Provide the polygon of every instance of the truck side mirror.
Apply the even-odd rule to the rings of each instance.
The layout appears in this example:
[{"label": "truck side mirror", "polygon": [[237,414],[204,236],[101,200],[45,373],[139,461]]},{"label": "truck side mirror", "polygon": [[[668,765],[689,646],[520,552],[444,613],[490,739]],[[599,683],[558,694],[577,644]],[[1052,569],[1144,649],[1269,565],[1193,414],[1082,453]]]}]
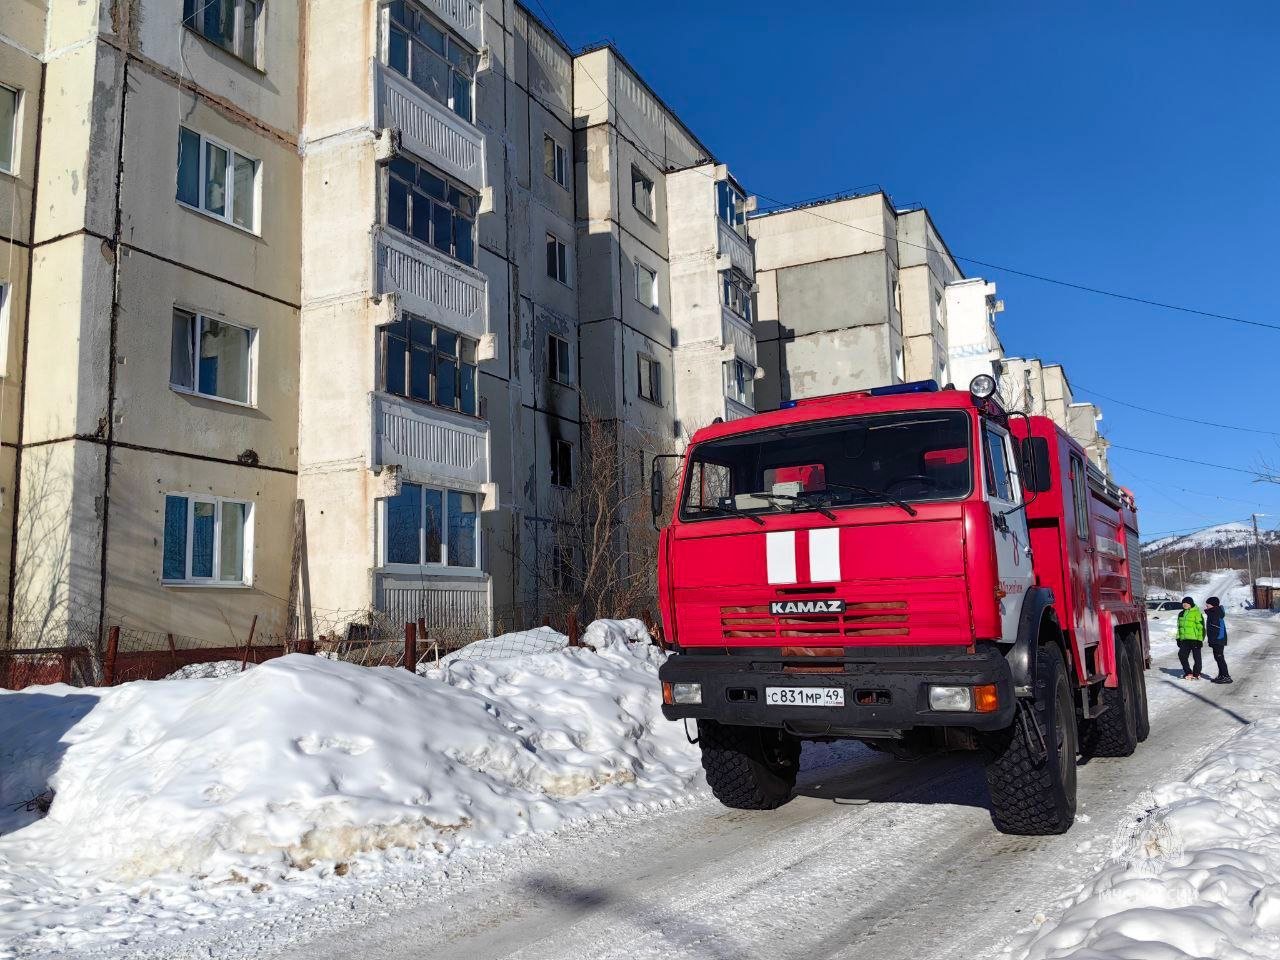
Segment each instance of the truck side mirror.
[{"label": "truck side mirror", "polygon": [[1022,473],[1024,486],[1027,492],[1037,493],[1048,491],[1051,485],[1051,469],[1049,447],[1046,439],[1032,436],[1024,439],[1021,445]]},{"label": "truck side mirror", "polygon": [[655,458],[652,467],[650,485],[651,511],[654,523],[658,522],[663,510],[664,494],[664,487],[663,478],[658,465],[658,459]]}]

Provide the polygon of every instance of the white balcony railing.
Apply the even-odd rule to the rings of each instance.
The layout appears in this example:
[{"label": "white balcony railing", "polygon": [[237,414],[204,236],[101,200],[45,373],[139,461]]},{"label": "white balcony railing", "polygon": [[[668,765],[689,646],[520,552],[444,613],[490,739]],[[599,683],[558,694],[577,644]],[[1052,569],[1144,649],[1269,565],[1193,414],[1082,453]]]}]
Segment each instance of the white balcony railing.
[{"label": "white balcony railing", "polygon": [[725,404],[726,409],[725,420],[730,421],[754,415],[754,410],[750,407],[737,401],[736,399],[725,397]]},{"label": "white balcony railing", "polygon": [[469,0],[421,0],[461,37],[478,51],[482,45],[482,31],[483,17],[480,3]]},{"label": "white balcony railing", "polygon": [[375,230],[375,295],[396,294],[401,307],[474,339],[479,339],[489,330],[488,315],[487,276],[480,271],[466,266],[428,247],[385,228]]},{"label": "white balcony railing", "polygon": [[446,410],[375,392],[370,396],[373,436],[372,467],[399,466],[410,481],[477,491],[489,480],[489,423]]},{"label": "white balcony railing", "polygon": [[[464,629],[490,626],[491,608],[489,577],[454,577],[447,574],[404,574],[377,570],[375,574],[375,606],[393,622],[415,622],[420,618],[426,621],[428,632],[426,641],[440,638],[434,631],[451,628]],[[420,640],[419,651],[430,654],[429,648]]]},{"label": "white balcony railing", "polygon": [[722,306],[722,345],[731,349],[735,356],[754,367],[757,363],[757,352],[756,339],[750,325],[727,308]]},{"label": "white balcony railing", "polygon": [[[484,136],[478,129],[430,97],[407,80],[383,64],[375,62],[377,125],[381,129],[394,128],[399,131],[402,148],[436,166],[479,193],[484,187]],[[448,0],[441,0],[441,4],[448,5]]]},{"label": "white balcony railing", "polygon": [[727,257],[730,265],[744,274],[748,277],[755,277],[754,259],[750,245],[730,227],[717,217],[718,243],[718,252],[721,258]]}]

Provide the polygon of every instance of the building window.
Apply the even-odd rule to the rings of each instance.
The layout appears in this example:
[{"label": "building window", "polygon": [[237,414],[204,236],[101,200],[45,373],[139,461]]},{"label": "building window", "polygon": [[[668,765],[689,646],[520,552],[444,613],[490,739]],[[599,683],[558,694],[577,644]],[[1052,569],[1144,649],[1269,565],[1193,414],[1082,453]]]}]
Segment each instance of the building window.
[{"label": "building window", "polygon": [[406,312],[400,320],[382,328],[382,362],[379,388],[385,392],[475,416],[477,411],[477,342]]},{"label": "building window", "polygon": [[547,276],[567,285],[569,282],[568,275],[567,248],[565,244],[549,232],[546,236],[546,258]]},{"label": "building window", "polygon": [[251,584],[253,503],[249,502],[191,494],[169,494],[165,499],[162,570],[162,580],[167,583]]},{"label": "building window", "polygon": [[547,134],[544,138],[544,170],[547,176],[554,180],[559,185],[567,189],[569,185],[569,171],[568,156],[566,148]]},{"label": "building window", "polygon": [[565,488],[572,487],[572,445],[568,440],[554,439],[551,442],[551,481],[554,486]]},{"label": "building window", "polygon": [[743,405],[754,408],[754,368],[742,360],[736,358],[724,364],[725,396]]},{"label": "building window", "polygon": [[746,197],[727,180],[716,182],[718,216],[725,224],[729,226],[741,237],[745,240],[747,236],[746,217]]},{"label": "building window", "polygon": [[654,182],[643,174],[637,167],[633,166],[631,170],[633,207],[650,221],[656,221],[654,191]]},{"label": "building window", "polygon": [[10,305],[12,286],[7,283],[0,282],[0,378],[6,377],[8,373],[8,360],[10,329]]},{"label": "building window", "polygon": [[661,367],[657,359],[641,354],[638,357],[638,392],[640,397],[655,403],[662,403],[661,378]]},{"label": "building window", "polygon": [[258,65],[258,44],[264,0],[183,0],[183,22],[189,28],[254,67]]},{"label": "building window", "polygon": [[567,385],[572,383],[570,359],[570,347],[568,341],[554,334],[549,334],[547,343],[548,361],[548,376],[552,381]]},{"label": "building window", "polygon": [[429,565],[473,568],[478,566],[478,496],[472,493],[429,487],[412,483],[403,483],[398,494],[385,500],[382,516],[383,530],[382,544],[384,564]]},{"label": "building window", "polygon": [[175,307],[172,315],[170,384],[175,389],[248,405],[254,402],[256,330],[180,309]]},{"label": "building window", "polygon": [[553,589],[561,593],[568,593],[573,590],[576,579],[575,551],[572,546],[553,544],[551,550],[550,576]]},{"label": "building window", "polygon": [[896,378],[896,382],[905,382],[905,361],[904,352],[901,346],[896,346],[893,351],[894,359],[894,373]]},{"label": "building window", "polygon": [[0,172],[12,173],[16,170],[16,162],[19,93],[13,89],[0,85]]},{"label": "building window", "polygon": [[259,162],[185,127],[180,127],[179,133],[177,173],[177,201],[216,218],[250,231],[257,230]]},{"label": "building window", "polygon": [[751,292],[752,282],[743,273],[733,270],[723,272],[722,280],[723,303],[731,312],[743,319],[748,323],[752,323],[752,309]]},{"label": "building window", "polygon": [[385,165],[385,203],[384,222],[392,228],[468,265],[475,264],[474,228],[478,207],[478,196],[456,185],[432,169],[409,158],[399,157]]},{"label": "building window", "polygon": [[659,307],[657,273],[637,260],[635,264],[635,295],[638,302],[650,309],[656,311]]},{"label": "building window", "polygon": [[473,88],[477,65],[477,54],[458,40],[415,4],[406,0],[395,0],[387,6],[388,14],[385,57],[387,64],[428,95],[467,121],[473,120]]}]

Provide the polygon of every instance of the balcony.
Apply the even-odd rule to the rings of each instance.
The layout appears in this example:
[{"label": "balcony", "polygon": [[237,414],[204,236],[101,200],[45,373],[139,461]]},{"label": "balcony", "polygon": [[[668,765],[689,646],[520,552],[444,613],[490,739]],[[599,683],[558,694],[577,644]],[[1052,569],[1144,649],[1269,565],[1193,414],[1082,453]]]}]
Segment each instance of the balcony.
[{"label": "balcony", "polygon": [[[401,148],[428,161],[478,193],[484,188],[484,136],[478,129],[429,96],[384,64],[375,62],[376,106],[376,126],[381,129],[394,128],[400,132]],[[451,6],[448,0],[440,0],[432,6]]]},{"label": "balcony", "polygon": [[[458,630],[477,629],[479,637],[487,635],[491,617],[490,582],[488,576],[469,576],[444,573],[419,575],[377,571],[374,575],[374,605],[394,623],[414,622],[421,618],[426,622],[428,639],[436,638],[441,628]],[[427,651],[420,640],[420,651]]]},{"label": "balcony", "polygon": [[718,264],[718,270],[733,267],[749,277],[755,277],[754,257],[750,245],[721,219],[717,216],[718,244],[719,259],[723,262]]},{"label": "balcony", "polygon": [[395,294],[402,308],[478,341],[489,330],[488,313],[487,278],[484,274],[411,239],[384,228],[375,228],[375,295]]},{"label": "balcony", "polygon": [[479,492],[482,485],[489,481],[489,428],[486,422],[447,410],[406,400],[392,395],[373,393],[371,397],[372,434],[372,467],[399,466],[411,481]]},{"label": "balcony", "polygon": [[722,346],[730,348],[735,356],[754,367],[757,363],[756,340],[751,326],[743,319],[726,307],[722,307]]},{"label": "balcony", "polygon": [[425,6],[437,15],[463,39],[478,51],[482,45],[482,29],[483,17],[480,3],[469,0],[419,0]]},{"label": "balcony", "polygon": [[750,407],[731,398],[725,397],[725,406],[726,410],[725,417],[726,421],[731,421],[754,415],[755,411]]}]

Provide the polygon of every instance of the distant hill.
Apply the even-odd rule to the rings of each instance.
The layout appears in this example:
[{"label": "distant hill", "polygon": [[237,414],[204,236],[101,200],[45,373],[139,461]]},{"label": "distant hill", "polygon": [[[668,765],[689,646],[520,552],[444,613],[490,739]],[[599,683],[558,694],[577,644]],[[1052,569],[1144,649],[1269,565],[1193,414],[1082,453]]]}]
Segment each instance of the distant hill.
[{"label": "distant hill", "polygon": [[[1147,557],[1190,550],[1208,550],[1231,551],[1238,548],[1242,551],[1254,545],[1254,534],[1252,525],[1244,522],[1234,522],[1207,527],[1191,533],[1161,538],[1142,545],[1143,554]],[[1261,540],[1264,546],[1280,546],[1280,530],[1260,530]]]}]

